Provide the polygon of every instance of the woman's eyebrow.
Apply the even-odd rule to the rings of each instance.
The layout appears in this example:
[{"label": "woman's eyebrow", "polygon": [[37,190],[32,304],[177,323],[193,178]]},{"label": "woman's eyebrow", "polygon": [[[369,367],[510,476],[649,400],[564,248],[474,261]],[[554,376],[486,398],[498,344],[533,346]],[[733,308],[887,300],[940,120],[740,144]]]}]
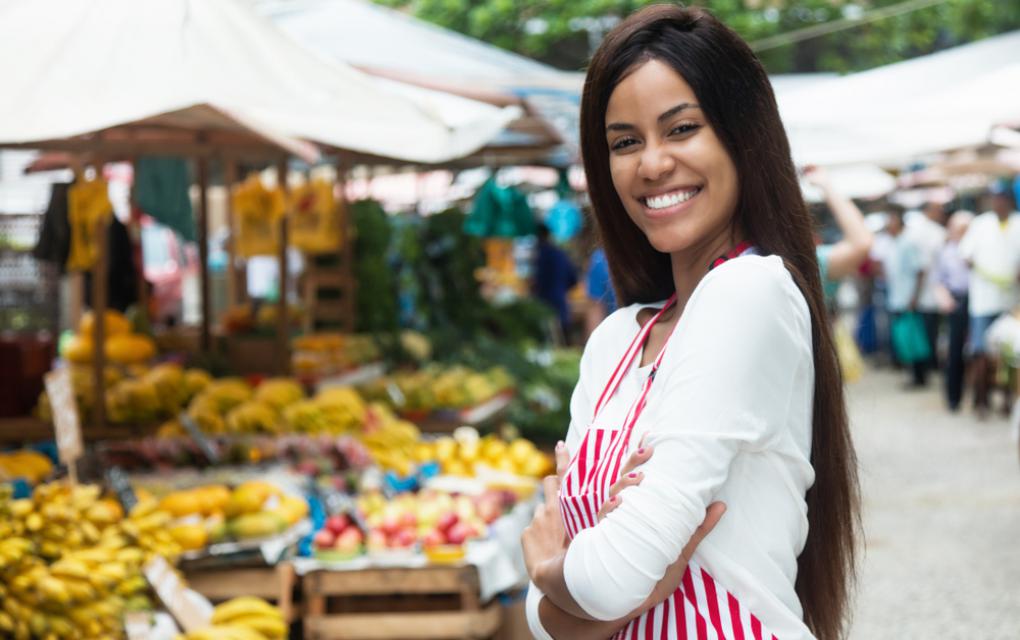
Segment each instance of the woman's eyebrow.
[{"label": "woman's eyebrow", "polygon": [[[661,123],[688,109],[700,109],[700,106],[693,103],[685,102],[677,105],[660,114],[657,118],[657,122]],[[618,122],[607,124],[606,128],[607,132],[612,131],[621,131],[632,130],[636,128],[633,124]]]}]

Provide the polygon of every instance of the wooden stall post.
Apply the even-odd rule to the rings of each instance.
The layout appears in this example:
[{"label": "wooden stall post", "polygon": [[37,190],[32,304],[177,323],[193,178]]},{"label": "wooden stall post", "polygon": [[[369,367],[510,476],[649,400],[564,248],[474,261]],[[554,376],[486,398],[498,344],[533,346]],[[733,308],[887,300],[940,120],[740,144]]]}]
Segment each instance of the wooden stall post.
[{"label": "wooden stall post", "polygon": [[108,236],[108,220],[100,220],[96,225],[95,233],[98,250],[98,257],[92,271],[92,310],[94,318],[92,339],[93,343],[93,390],[95,400],[92,417],[95,429],[102,429],[105,425],[105,342],[106,338],[105,315],[107,308],[109,251]]},{"label": "wooden stall post", "polygon": [[337,222],[341,235],[341,239],[339,251],[341,258],[341,271],[347,286],[343,294],[344,311],[348,318],[348,326],[351,332],[355,331],[356,325],[356,310],[357,282],[354,276],[354,230],[350,220],[349,204],[347,194],[347,176],[350,169],[350,161],[346,153],[340,152],[337,157],[336,165],[337,183],[339,190],[339,197],[337,201]]},{"label": "wooden stall post", "polygon": [[[275,357],[275,373],[280,376],[288,374],[290,367],[289,343],[290,339],[290,327],[287,302],[288,294],[288,228],[289,206],[287,211],[280,221],[278,255],[279,276],[278,285],[276,350]],[[288,191],[287,178],[287,162],[285,158],[277,163],[276,167],[278,187],[287,195]]]},{"label": "wooden stall post", "polygon": [[201,319],[200,324],[200,345],[203,353],[211,353],[211,341],[210,320],[211,306],[209,284],[208,260],[208,159],[203,155],[199,155],[196,159],[198,186],[199,191],[197,219],[197,236],[199,260],[200,296]]},{"label": "wooden stall post", "polygon": [[226,245],[226,250],[228,258],[227,283],[227,303],[230,308],[242,302],[242,292],[246,292],[246,283],[242,285],[237,266],[236,243],[236,227],[234,217],[233,197],[232,190],[237,181],[237,163],[235,159],[227,156],[223,159],[224,173],[224,186],[226,193],[226,219],[228,234]]},{"label": "wooden stall post", "polygon": [[130,239],[132,247],[132,256],[137,274],[137,305],[146,320],[147,325],[153,321],[149,314],[149,292],[145,276],[144,247],[142,240],[142,231],[141,218],[143,213],[134,200],[134,187],[137,175],[137,157],[131,157],[130,162],[132,169],[132,181],[129,195],[130,217],[128,226]]}]

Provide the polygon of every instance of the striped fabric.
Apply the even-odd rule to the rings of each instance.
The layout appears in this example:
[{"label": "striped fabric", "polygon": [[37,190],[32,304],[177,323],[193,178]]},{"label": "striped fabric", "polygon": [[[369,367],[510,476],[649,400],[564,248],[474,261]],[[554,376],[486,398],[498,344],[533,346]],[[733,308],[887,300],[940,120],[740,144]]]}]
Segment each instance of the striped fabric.
[{"label": "striped fabric", "polygon": [[[621,640],[777,640],[753,614],[693,559],[688,565],[680,585],[672,596],[632,621],[614,637]],[[643,409],[657,370],[664,356],[666,345],[662,346],[639,395],[628,412],[622,429],[589,428],[579,448],[574,454],[564,477],[560,497],[561,513],[568,535],[572,538],[581,531],[596,524],[599,507],[608,499],[610,486],[617,481],[628,452],[631,433]],[[675,302],[675,295],[637,335],[612,374],[595,407],[595,417],[612,396],[635,358],[641,352],[651,328]],[[740,254],[748,248],[741,244],[729,257]]]}]

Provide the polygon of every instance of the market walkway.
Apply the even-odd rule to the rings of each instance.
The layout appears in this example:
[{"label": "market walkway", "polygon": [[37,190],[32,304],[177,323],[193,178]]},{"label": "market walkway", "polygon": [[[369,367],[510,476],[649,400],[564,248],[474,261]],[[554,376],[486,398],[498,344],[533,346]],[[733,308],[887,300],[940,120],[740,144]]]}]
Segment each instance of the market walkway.
[{"label": "market walkway", "polygon": [[954,416],[945,411],[934,385],[930,391],[910,392],[899,389],[906,376],[886,371],[870,371],[849,389],[850,412],[861,465],[867,550],[862,567],[852,640],[909,640],[917,638],[1008,640],[1020,639],[1020,466],[1006,420],[997,418],[979,424],[968,411]]}]

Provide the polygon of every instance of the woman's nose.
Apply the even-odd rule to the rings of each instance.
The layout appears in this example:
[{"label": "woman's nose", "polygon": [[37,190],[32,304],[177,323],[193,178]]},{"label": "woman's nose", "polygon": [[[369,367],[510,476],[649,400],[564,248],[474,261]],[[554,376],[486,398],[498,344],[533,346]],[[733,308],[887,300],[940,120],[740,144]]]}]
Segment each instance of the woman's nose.
[{"label": "woman's nose", "polygon": [[675,160],[664,145],[658,144],[649,144],[643,151],[640,158],[639,171],[639,176],[648,181],[656,181],[671,172],[675,166]]}]

